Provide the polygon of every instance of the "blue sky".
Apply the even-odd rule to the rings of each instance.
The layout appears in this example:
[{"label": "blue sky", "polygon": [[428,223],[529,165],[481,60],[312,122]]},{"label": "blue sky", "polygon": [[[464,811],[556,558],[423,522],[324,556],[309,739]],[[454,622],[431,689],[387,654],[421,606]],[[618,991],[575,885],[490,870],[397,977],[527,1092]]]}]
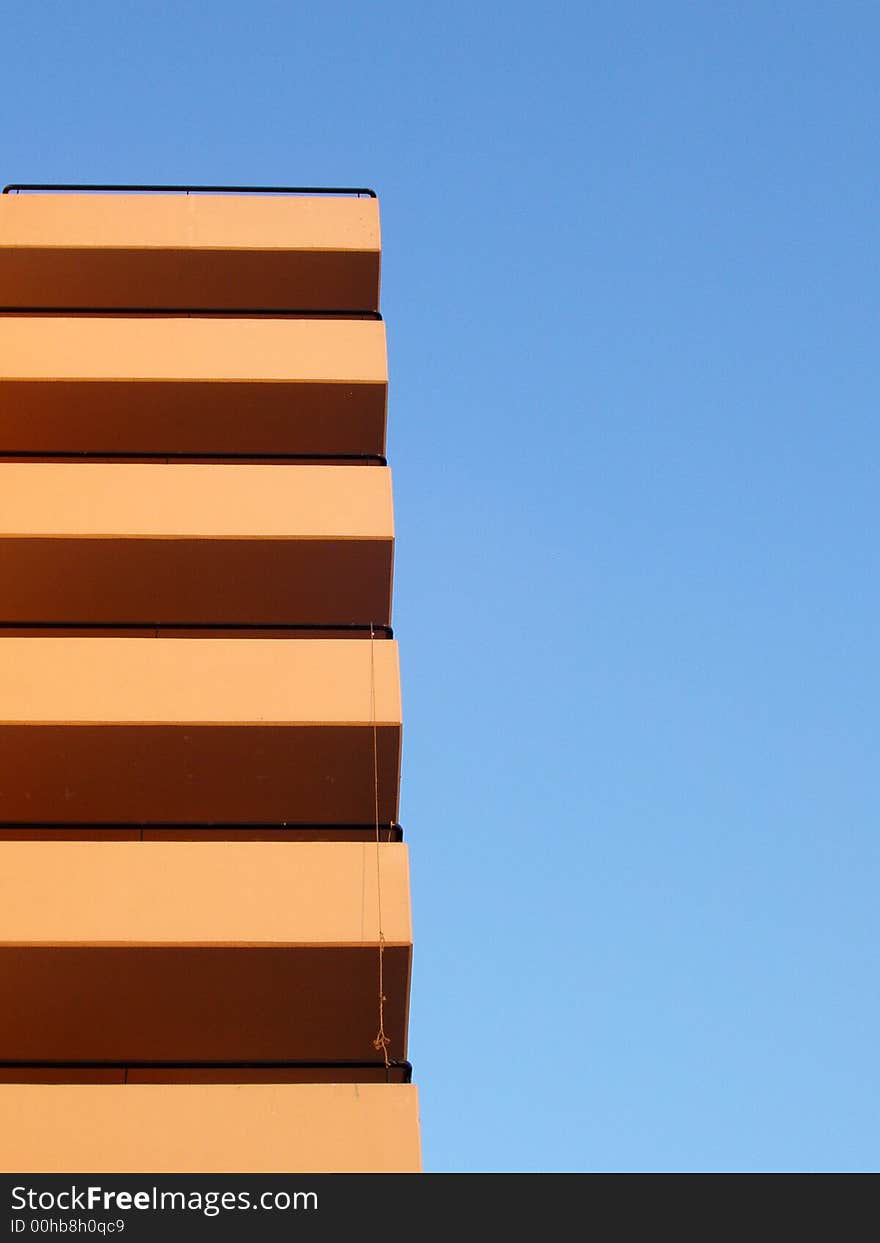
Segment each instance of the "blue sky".
[{"label": "blue sky", "polygon": [[457,3],[52,3],[12,0],[2,8],[0,180],[372,184],[381,194],[385,250],[383,294],[392,372],[389,451],[394,469],[399,537],[395,620],[405,676],[404,822],[411,845],[417,940],[410,1049],[421,1093],[425,1160],[429,1170],[876,1169],[878,1162],[877,530],[878,120],[880,13],[871,2]]}]

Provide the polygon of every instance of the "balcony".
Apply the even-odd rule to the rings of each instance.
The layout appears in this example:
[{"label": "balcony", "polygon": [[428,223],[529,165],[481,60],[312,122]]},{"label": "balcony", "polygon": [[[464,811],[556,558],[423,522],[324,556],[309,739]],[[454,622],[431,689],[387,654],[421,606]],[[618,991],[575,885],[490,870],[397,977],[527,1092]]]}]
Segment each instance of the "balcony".
[{"label": "balcony", "polygon": [[381,1059],[372,1046],[378,1024],[378,946],[377,865],[381,872],[385,1023],[394,1059],[406,1058],[411,941],[407,849],[403,844],[277,843],[5,842],[0,845],[0,978],[3,996],[16,1002],[0,1008],[0,1062],[139,1064],[140,1074],[161,1072],[161,1063],[197,1064],[275,1063],[355,1063]]},{"label": "balcony", "polygon": [[375,816],[375,776],[378,780],[379,820],[385,826],[397,819],[401,731],[400,691],[396,643],[340,639],[205,639],[69,637],[0,637],[0,824],[286,824],[370,824]]},{"label": "balcony", "polygon": [[387,366],[384,324],[375,321],[290,318],[223,318],[199,316],[0,315],[0,457],[21,454],[52,456],[65,454],[224,457],[380,455],[384,452],[387,385]]},{"label": "balcony", "polygon": [[94,625],[204,624],[229,626],[389,624],[391,606],[393,527],[390,473],[387,468],[350,466],[6,463],[0,466],[0,625],[37,622]]},{"label": "balcony", "polygon": [[380,264],[379,210],[375,198],[217,195],[47,194],[0,196],[0,303],[7,307],[218,309],[294,309],[318,311],[375,311],[378,307]]},{"label": "balcony", "polygon": [[225,1173],[418,1172],[420,1168],[417,1089],[410,1085],[59,1085],[0,1085],[0,1171],[20,1173]]}]

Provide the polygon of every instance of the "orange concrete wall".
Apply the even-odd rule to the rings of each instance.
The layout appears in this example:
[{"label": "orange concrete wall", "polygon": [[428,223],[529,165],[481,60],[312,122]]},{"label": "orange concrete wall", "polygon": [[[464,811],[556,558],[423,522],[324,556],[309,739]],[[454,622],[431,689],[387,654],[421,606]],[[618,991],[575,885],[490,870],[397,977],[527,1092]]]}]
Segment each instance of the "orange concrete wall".
[{"label": "orange concrete wall", "polygon": [[387,367],[384,324],[370,320],[96,316],[37,316],[0,316],[0,454],[13,451],[118,453],[283,454],[382,453],[384,443]]},{"label": "orange concrete wall", "polygon": [[[0,843],[0,945],[222,945],[300,947],[305,946],[376,946],[378,933],[376,844],[300,843],[293,849],[282,843],[227,843],[97,842],[47,843]],[[411,945],[411,932],[406,845],[390,842],[380,847],[383,925],[387,944]]]},{"label": "orange concrete wall", "polygon": [[0,822],[121,822],[371,823],[374,815],[371,661],[374,669],[381,822],[397,819],[401,717],[396,643],[349,640],[290,640],[71,638],[0,638]]},{"label": "orange concrete wall", "polygon": [[301,624],[389,623],[391,610],[393,527],[390,473],[386,468],[324,466],[5,463],[0,463],[0,622],[27,621]]},{"label": "orange concrete wall", "polygon": [[5,463],[0,463],[0,537],[18,536],[159,538],[310,539],[392,539],[391,476],[389,469],[310,465],[184,465]]},{"label": "orange concrete wall", "polygon": [[179,316],[144,318],[125,316],[0,316],[0,381],[12,380],[93,381],[124,383],[170,381],[195,384],[245,381],[255,389],[264,383],[299,384],[306,383],[383,385],[387,380],[384,324],[366,320],[223,318]]},{"label": "orange concrete wall", "polygon": [[380,246],[378,203],[371,199],[321,197],[28,194],[0,196],[0,285],[3,306],[280,308],[322,310],[378,309]]},{"label": "orange concrete wall", "polygon": [[368,725],[373,718],[371,662],[375,672],[375,719],[380,725],[399,725],[401,718],[397,646],[393,641],[373,646],[355,640],[247,641],[220,639],[187,643],[171,640],[48,638],[0,638],[0,723],[137,724],[355,725]]},{"label": "orange concrete wall", "polygon": [[355,1085],[135,1085],[117,1086],[51,1085],[7,1085],[0,1088],[0,1169],[4,1172],[86,1173],[91,1172],[251,1172],[274,1173],[364,1172],[419,1172],[418,1095],[413,1085]]},{"label": "orange concrete wall", "polygon": [[274,843],[0,842],[0,978],[3,994],[17,998],[14,1006],[0,1007],[0,1060],[144,1061],[371,1060],[377,1019],[379,919],[377,865],[381,871],[386,1023],[395,1057],[405,1057],[411,938],[406,846],[373,844],[307,843],[292,846]]}]

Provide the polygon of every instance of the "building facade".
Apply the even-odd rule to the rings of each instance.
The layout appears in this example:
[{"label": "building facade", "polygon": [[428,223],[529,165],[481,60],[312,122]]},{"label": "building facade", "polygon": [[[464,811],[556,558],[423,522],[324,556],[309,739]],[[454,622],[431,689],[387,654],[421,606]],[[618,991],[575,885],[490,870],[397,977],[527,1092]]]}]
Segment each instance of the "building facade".
[{"label": "building facade", "polygon": [[369,191],[176,191],[13,187],[0,197],[0,1113],[0,1169],[15,1172],[411,1172],[420,1168],[417,1098],[406,1057],[412,944],[407,851],[398,822],[401,734],[399,671],[391,620],[394,532],[390,473],[385,457],[388,358],[379,306],[380,238],[377,200]]}]

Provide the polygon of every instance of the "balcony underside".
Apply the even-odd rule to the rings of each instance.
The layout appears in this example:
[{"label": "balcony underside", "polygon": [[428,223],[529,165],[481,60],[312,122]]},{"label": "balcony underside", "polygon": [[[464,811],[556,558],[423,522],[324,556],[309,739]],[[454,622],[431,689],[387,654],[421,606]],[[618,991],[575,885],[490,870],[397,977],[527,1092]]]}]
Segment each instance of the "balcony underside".
[{"label": "balcony underside", "polygon": [[152,618],[158,623],[204,623],[233,625],[324,625],[372,622],[382,626],[390,623],[392,541],[348,540],[298,540],[0,538],[0,577],[9,587],[0,604],[4,624],[26,621],[141,624]]},{"label": "balcony underside", "polygon": [[[0,994],[16,1001],[0,1015],[0,1060],[166,1061],[313,1060],[340,1061],[366,1059],[372,1052],[378,1024],[377,947],[110,946],[0,946]],[[410,948],[388,945],[384,953],[385,1021],[395,1057],[405,1057]]]},{"label": "balcony underside", "polygon": [[[0,725],[0,823],[86,821],[109,825],[129,819],[171,825],[193,822],[264,823],[308,822],[314,824],[367,823],[373,813],[373,735],[370,726],[302,725],[59,725]],[[382,725],[376,731],[379,784],[379,822],[384,825],[397,818],[401,727]]]}]

